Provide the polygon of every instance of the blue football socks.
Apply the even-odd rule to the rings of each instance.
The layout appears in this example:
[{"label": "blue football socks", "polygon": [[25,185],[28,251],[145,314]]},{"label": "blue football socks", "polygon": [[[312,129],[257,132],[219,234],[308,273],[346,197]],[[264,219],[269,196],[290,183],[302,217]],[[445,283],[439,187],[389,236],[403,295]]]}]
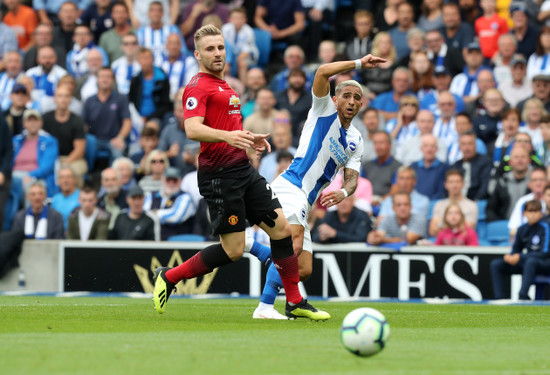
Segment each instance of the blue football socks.
[{"label": "blue football socks", "polygon": [[265,304],[274,305],[277,296],[279,292],[282,287],[282,281],[278,271],[272,263],[267,272],[265,285],[263,291],[261,298],[261,302]]}]

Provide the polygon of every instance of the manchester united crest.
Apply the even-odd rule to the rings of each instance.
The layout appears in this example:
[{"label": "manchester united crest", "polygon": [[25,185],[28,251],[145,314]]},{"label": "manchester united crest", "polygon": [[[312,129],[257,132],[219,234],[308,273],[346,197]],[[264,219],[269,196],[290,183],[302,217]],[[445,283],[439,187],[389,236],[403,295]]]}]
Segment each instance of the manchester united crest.
[{"label": "manchester united crest", "polygon": [[232,225],[236,225],[238,222],[238,217],[235,215],[231,215],[228,219],[229,224]]}]

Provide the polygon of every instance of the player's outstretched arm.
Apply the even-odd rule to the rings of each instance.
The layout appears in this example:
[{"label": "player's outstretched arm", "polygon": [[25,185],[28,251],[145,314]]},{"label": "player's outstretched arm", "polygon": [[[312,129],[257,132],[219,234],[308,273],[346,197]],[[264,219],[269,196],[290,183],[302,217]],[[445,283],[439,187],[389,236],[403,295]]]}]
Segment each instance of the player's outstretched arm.
[{"label": "player's outstretched arm", "polygon": [[327,194],[323,195],[321,203],[323,206],[328,207],[334,206],[344,200],[345,198],[354,193],[357,187],[359,174],[356,170],[349,168],[344,168],[344,177],[342,187],[340,190],[333,191]]},{"label": "player's outstretched arm", "polygon": [[313,89],[313,94],[317,97],[322,97],[328,94],[330,89],[329,82],[329,78],[334,75],[342,72],[357,69],[371,69],[377,67],[378,64],[386,62],[388,60],[368,54],[360,59],[345,61],[340,61],[321,65],[318,69],[315,76],[312,89]]},{"label": "player's outstretched arm", "polygon": [[189,139],[197,141],[217,143],[218,142],[225,142],[234,147],[241,149],[246,149],[253,146],[256,138],[250,132],[244,131],[228,131],[217,129],[204,125],[204,117],[197,116],[185,120],[184,124],[186,133]]}]

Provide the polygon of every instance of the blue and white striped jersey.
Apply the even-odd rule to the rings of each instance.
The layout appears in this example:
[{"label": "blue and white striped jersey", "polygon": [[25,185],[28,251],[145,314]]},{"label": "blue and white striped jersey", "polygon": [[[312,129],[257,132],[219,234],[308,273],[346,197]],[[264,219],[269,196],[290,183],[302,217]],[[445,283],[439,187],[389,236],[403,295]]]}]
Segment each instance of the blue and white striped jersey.
[{"label": "blue and white striped jersey", "polygon": [[123,56],[111,63],[111,69],[113,70],[117,86],[117,91],[121,94],[127,95],[129,93],[130,85],[132,78],[138,75],[141,71],[141,67],[137,61],[135,61],[130,65],[127,58]]},{"label": "blue and white striped jersey", "polygon": [[165,50],[166,40],[170,34],[176,34],[182,39],[179,29],[174,25],[164,25],[160,28],[155,30],[150,26],[146,26],[139,28],[136,34],[138,39],[139,45],[148,48],[153,52],[154,60],[154,65],[161,67],[163,60],[163,53]]},{"label": "blue and white striped jersey", "polygon": [[163,62],[160,66],[164,71],[168,77],[170,85],[170,98],[173,99],[180,88],[187,86],[192,77],[198,73],[199,69],[199,65],[194,57],[187,57],[182,54],[179,59],[172,63],[171,64],[166,55],[163,55]]},{"label": "blue and white striped jersey", "polygon": [[298,148],[293,161],[289,167],[282,175],[286,179],[303,190],[307,197],[309,204],[312,205],[318,198],[323,189],[332,181],[341,167],[352,169],[359,172],[361,164],[361,158],[363,150],[363,142],[360,132],[351,125],[347,130],[343,128],[338,117],[335,106],[329,94],[321,98],[312,95],[313,106],[310,110],[302,131]]},{"label": "blue and white striped jersey", "polygon": [[2,111],[7,110],[11,105],[11,98],[10,98],[12,91],[14,85],[17,79],[21,74],[19,74],[13,78],[9,77],[8,72],[0,73],[0,107]]}]

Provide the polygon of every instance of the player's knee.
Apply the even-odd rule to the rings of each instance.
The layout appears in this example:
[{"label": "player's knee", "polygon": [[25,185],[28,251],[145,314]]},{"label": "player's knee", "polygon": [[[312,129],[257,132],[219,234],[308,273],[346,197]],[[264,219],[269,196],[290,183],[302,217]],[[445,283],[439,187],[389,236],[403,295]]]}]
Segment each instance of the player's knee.
[{"label": "player's knee", "polygon": [[243,256],[245,244],[244,241],[237,241],[237,242],[230,245],[226,244],[224,244],[224,249],[231,260],[234,261],[238,260]]},{"label": "player's knee", "polygon": [[305,281],[309,279],[312,273],[312,265],[310,264],[299,265],[299,273],[300,281]]}]

